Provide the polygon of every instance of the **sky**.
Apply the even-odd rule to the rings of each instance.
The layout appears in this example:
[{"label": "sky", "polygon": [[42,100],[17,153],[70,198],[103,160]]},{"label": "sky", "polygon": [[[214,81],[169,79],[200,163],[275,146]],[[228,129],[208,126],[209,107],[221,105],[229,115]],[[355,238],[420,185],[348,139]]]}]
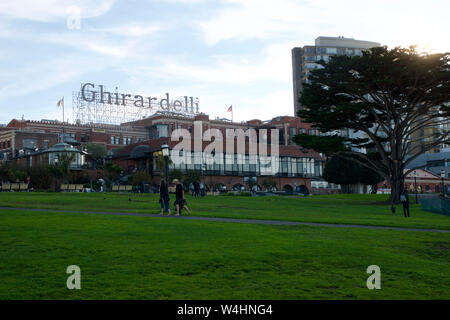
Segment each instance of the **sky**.
[{"label": "sky", "polygon": [[234,121],[256,119],[267,120],[280,115],[294,115],[293,100],[291,51],[293,47],[312,45],[318,36],[342,36],[378,42],[389,47],[417,45],[420,50],[435,52],[450,52],[449,22],[450,0],[340,0],[150,0],[0,0],[0,124],[6,124],[12,119],[62,119],[62,110],[55,105],[64,96],[66,120],[73,122],[72,107],[72,92],[80,90],[80,85],[87,82],[104,85],[107,90],[147,96],[163,97],[167,91],[172,97],[191,96],[199,98],[200,111],[215,117],[231,117],[227,110],[233,104]]}]

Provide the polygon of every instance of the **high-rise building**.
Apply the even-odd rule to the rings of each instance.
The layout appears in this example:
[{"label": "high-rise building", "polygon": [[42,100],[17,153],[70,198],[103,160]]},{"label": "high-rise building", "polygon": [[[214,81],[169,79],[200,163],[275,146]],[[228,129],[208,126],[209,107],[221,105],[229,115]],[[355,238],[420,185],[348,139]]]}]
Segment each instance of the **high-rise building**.
[{"label": "high-rise building", "polygon": [[380,46],[380,43],[360,40],[356,40],[352,38],[338,37],[319,37],[315,39],[315,45],[313,46],[296,47],[292,49],[293,79],[294,101],[294,115],[302,107],[298,101],[302,90],[302,83],[308,80],[308,75],[311,70],[323,67],[315,62],[322,60],[328,61],[330,56],[339,54],[342,55],[362,55],[362,51],[373,47]]}]

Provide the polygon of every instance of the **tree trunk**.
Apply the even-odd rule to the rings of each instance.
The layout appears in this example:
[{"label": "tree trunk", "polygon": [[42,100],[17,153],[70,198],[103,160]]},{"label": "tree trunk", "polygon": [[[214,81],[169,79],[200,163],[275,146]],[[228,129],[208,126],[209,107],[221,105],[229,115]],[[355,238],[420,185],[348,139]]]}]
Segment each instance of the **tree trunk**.
[{"label": "tree trunk", "polygon": [[392,177],[391,178],[389,182],[390,182],[391,188],[391,195],[389,200],[391,204],[396,204],[400,203],[400,196],[404,188],[404,179],[403,174],[402,176]]}]

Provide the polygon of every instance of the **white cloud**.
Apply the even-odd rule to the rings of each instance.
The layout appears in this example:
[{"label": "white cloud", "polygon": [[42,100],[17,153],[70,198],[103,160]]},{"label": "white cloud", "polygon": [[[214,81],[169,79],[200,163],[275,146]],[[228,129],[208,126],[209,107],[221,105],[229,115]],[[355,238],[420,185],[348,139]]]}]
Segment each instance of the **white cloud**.
[{"label": "white cloud", "polygon": [[235,39],[239,40],[256,39],[267,42],[273,39],[300,39],[313,41],[318,35],[335,36],[342,35],[359,39],[377,41],[390,46],[418,44],[442,51],[447,50],[449,45],[447,32],[450,28],[449,20],[446,15],[449,9],[448,5],[439,0],[430,0],[425,2],[421,0],[354,0],[336,1],[326,0],[318,1],[276,0],[224,0],[228,5],[221,9],[208,20],[197,22],[206,42],[211,45],[227,40]]},{"label": "white cloud", "polygon": [[90,18],[100,16],[109,11],[116,0],[97,0],[99,1],[84,0],[5,0],[0,1],[0,14],[15,18],[26,19],[35,21],[46,22],[54,21],[63,18],[67,18],[70,14],[70,8],[75,7],[79,8],[81,12],[81,18]]},{"label": "white cloud", "polygon": [[143,73],[155,73],[167,79],[186,79],[211,83],[234,84],[245,84],[264,81],[290,81],[292,76],[291,73],[291,49],[294,45],[293,41],[288,43],[273,44],[262,50],[261,54],[257,56],[243,56],[243,57],[220,55],[213,57],[213,62],[209,64],[192,64],[179,57],[169,57],[161,58],[161,62],[158,66],[150,67],[150,70],[143,70]]},{"label": "white cloud", "polygon": [[128,25],[124,25],[116,27],[102,29],[98,29],[97,31],[109,33],[114,35],[118,35],[128,37],[143,37],[151,35],[160,30],[161,30],[161,26],[151,25],[146,25],[130,24]]}]

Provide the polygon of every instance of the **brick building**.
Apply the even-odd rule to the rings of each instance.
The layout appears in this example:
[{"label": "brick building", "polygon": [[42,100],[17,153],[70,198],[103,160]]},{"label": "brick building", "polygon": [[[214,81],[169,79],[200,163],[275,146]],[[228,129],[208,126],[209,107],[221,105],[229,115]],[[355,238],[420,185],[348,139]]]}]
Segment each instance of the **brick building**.
[{"label": "brick building", "polygon": [[117,125],[95,124],[86,125],[78,124],[64,123],[52,120],[45,120],[37,121],[12,119],[8,125],[0,128],[0,151],[6,159],[11,159],[19,156],[19,152],[25,152],[37,149],[44,150],[51,147],[59,142],[65,142],[74,145],[89,143],[103,144],[110,153],[115,149],[119,149],[127,145],[147,139],[147,131],[143,127],[128,125]]},{"label": "brick building", "polygon": [[[415,193],[416,189],[420,193],[442,193],[442,188],[444,184],[444,191],[448,189],[450,185],[450,178],[444,178],[444,182],[443,184],[441,177],[427,170],[422,169],[418,169],[411,172],[405,177],[404,186],[410,194]],[[388,181],[384,181],[379,184],[378,187],[381,193],[390,193],[390,185]],[[404,170],[407,171],[407,169]]]},{"label": "brick building", "polygon": [[[221,184],[228,190],[246,187],[246,180],[256,177],[258,187],[262,189],[264,179],[273,179],[278,190],[306,190],[319,192],[315,186],[328,186],[321,178],[325,159],[324,156],[312,150],[306,150],[292,142],[292,137],[299,133],[318,134],[317,130],[297,117],[283,116],[266,121],[255,119],[249,121],[237,123],[224,119],[209,119],[209,115],[201,114],[192,117],[171,113],[158,113],[150,117],[123,125],[140,126],[148,131],[148,140],[126,146],[113,156],[113,161],[121,166],[127,174],[137,170],[152,174],[156,185],[160,179],[160,173],[154,160],[155,153],[160,152],[162,144],[167,143],[170,150],[179,143],[170,139],[172,132],[176,129],[185,129],[190,133],[194,133],[195,122],[201,121],[203,134],[208,129],[220,131],[222,137],[226,137],[231,129],[254,129],[258,136],[261,129],[273,129],[278,130],[279,142],[279,155],[276,160],[280,170],[274,175],[267,175],[257,159],[254,164],[237,164],[236,158],[243,157],[245,163],[249,163],[249,141],[246,137],[245,152],[238,151],[235,143],[234,155],[234,162],[219,164],[207,164],[204,159],[204,152],[206,147],[210,142],[203,141],[202,152],[191,152],[184,156],[202,159],[188,164],[172,164],[170,169],[177,169],[183,172],[194,170],[200,172],[206,184],[210,186]],[[223,139],[223,151],[227,150]],[[267,154],[271,156],[269,149]]]}]

